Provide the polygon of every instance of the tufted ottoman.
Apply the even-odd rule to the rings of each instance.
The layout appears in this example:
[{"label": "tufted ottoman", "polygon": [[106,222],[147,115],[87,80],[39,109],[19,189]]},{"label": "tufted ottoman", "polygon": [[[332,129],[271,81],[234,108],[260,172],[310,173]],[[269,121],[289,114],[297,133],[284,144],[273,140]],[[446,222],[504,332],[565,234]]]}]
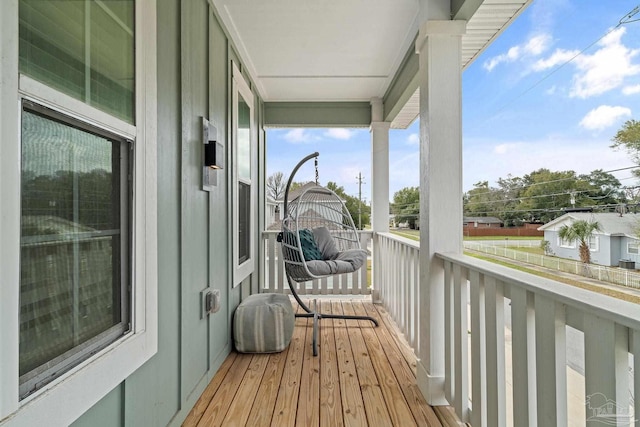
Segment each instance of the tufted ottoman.
[{"label": "tufted ottoman", "polygon": [[292,336],[295,320],[292,305],[287,294],[263,293],[249,296],[238,306],[234,314],[233,326],[234,342],[236,350],[243,353],[269,353],[283,351],[289,344]]}]

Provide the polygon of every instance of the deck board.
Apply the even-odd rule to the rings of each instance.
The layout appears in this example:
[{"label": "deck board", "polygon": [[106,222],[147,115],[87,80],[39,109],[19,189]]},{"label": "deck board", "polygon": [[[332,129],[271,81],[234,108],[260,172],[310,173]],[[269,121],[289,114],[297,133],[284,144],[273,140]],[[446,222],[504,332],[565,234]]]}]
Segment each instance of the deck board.
[{"label": "deck board", "polygon": [[[321,323],[320,333],[321,341],[321,377],[320,400],[320,423],[321,427],[343,427],[344,423],[342,415],[342,407],[339,381],[338,366],[334,328],[334,319],[323,319]],[[326,300],[321,302],[322,313],[332,313],[331,302]]]},{"label": "deck board", "polygon": [[363,300],[342,301],[332,298],[318,301],[324,313],[369,315],[381,322],[378,328],[368,321],[322,318],[318,335],[319,357],[312,356],[312,319],[297,318],[291,345],[283,353],[255,355],[231,353],[222,365],[182,425],[187,427],[234,426],[377,426],[461,426],[450,407],[433,408],[426,403],[417,386],[415,376],[415,358],[389,316],[382,307]]}]

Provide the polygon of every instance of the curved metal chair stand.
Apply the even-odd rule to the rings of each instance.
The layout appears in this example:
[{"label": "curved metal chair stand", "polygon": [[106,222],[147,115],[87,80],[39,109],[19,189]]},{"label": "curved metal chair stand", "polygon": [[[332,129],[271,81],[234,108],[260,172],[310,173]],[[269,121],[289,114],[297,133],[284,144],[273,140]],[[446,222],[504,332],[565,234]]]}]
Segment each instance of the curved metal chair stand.
[{"label": "curved metal chair stand", "polygon": [[[316,299],[312,309],[302,301],[297,292],[295,282],[304,282],[333,275],[354,272],[366,264],[366,251],[361,249],[358,235],[350,214],[341,198],[331,190],[318,185],[318,151],[301,160],[292,171],[285,188],[282,231],[277,237],[281,245],[287,280],[291,293],[305,313],[296,313],[295,317],[313,318],[313,355],[317,356],[317,336],[320,319],[325,318],[363,320],[368,320],[378,326],[377,320],[369,316],[326,314],[319,312]],[[289,191],[295,175],[301,166],[315,157],[316,183],[304,186],[297,197],[289,202]]]}]

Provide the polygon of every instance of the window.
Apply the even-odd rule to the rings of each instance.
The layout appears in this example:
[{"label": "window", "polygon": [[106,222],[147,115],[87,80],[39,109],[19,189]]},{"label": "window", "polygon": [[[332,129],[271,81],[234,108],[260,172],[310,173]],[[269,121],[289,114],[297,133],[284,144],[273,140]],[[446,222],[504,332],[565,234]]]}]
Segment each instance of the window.
[{"label": "window", "polygon": [[255,225],[256,178],[256,165],[257,151],[254,146],[255,140],[252,127],[253,119],[253,95],[239,70],[234,63],[233,68],[232,90],[233,96],[232,125],[232,151],[234,170],[233,188],[234,208],[233,220],[234,230],[233,246],[234,262],[234,285],[238,284],[254,271]]},{"label": "window", "polygon": [[640,243],[636,241],[637,242],[628,242],[627,245],[627,253],[630,254],[636,255],[640,253],[639,249],[640,247]]},{"label": "window", "polygon": [[558,246],[561,247],[566,248],[575,249],[576,247],[575,241],[570,241],[562,239],[558,236]]},{"label": "window", "polygon": [[19,369],[21,398],[32,393],[130,330],[128,314],[129,253],[128,213],[130,189],[128,185],[128,144],[125,140],[30,102],[23,102],[21,152],[22,152],[20,264],[20,298]]},{"label": "window", "polygon": [[589,238],[588,245],[588,246],[591,252],[598,252],[599,250],[599,240],[598,236],[592,236]]}]

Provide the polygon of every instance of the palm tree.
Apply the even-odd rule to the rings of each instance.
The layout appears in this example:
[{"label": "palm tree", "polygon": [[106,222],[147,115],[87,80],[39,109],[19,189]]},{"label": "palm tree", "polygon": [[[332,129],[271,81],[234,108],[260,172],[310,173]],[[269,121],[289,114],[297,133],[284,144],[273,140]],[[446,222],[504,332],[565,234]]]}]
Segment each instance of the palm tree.
[{"label": "palm tree", "polygon": [[582,262],[589,265],[591,262],[590,249],[588,243],[589,239],[593,236],[594,232],[601,231],[601,225],[596,221],[577,220],[570,225],[565,225],[561,227],[558,234],[561,239],[570,242],[579,241],[579,255]]}]

